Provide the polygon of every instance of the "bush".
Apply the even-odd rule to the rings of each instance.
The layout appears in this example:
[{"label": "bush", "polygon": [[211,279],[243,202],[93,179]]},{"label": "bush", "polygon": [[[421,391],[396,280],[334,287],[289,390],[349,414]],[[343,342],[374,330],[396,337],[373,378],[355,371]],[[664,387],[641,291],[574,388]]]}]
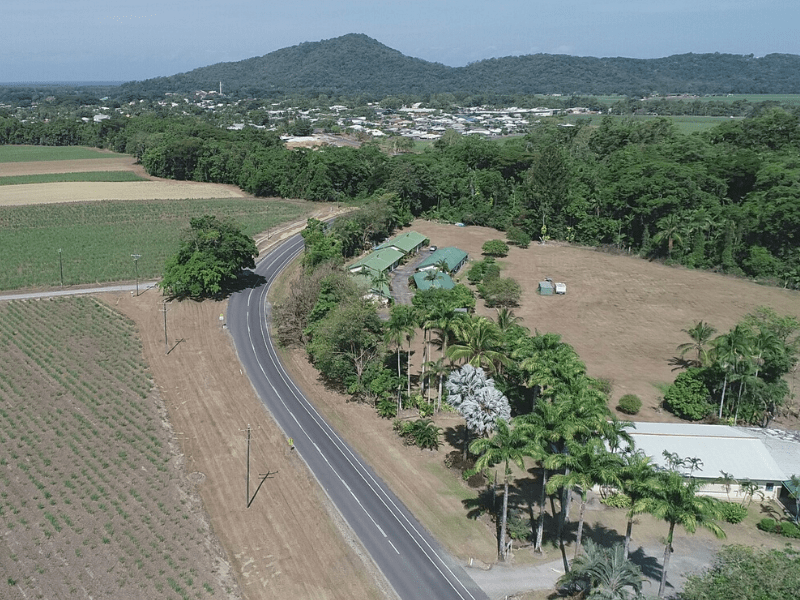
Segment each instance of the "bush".
[{"label": "bush", "polygon": [[440,439],[442,432],[442,428],[438,427],[431,419],[426,419],[422,418],[415,421],[403,421],[397,418],[393,424],[393,428],[404,440],[406,445],[416,445],[423,449],[427,449],[438,450],[440,443]]},{"label": "bush", "polygon": [[478,286],[478,291],[485,302],[487,307],[505,307],[518,306],[522,291],[518,282],[512,278],[505,278],[495,277],[490,279],[485,279],[483,283]]},{"label": "bush", "polygon": [[489,240],[483,244],[482,249],[484,255],[497,257],[503,257],[507,255],[510,247],[501,240],[496,239],[494,240]]},{"label": "bush", "polygon": [[642,406],[642,402],[639,397],[633,394],[626,394],[620,398],[617,407],[619,411],[629,415],[634,415],[638,413]]},{"label": "bush", "polygon": [[780,532],[783,536],[794,539],[800,539],[800,527],[789,521],[780,523]]},{"label": "bush", "polygon": [[774,519],[770,518],[765,518],[757,523],[757,528],[761,530],[769,533],[773,533],[776,531],[777,525]]},{"label": "bush", "polygon": [[397,416],[397,402],[393,398],[387,397],[381,397],[377,403],[377,411],[379,416],[383,418],[393,418]]},{"label": "bush", "polygon": [[728,523],[737,524],[743,521],[746,517],[748,513],[747,508],[738,503],[726,502],[720,502],[719,508],[722,518]]},{"label": "bush", "polygon": [[709,392],[700,376],[699,369],[693,368],[679,374],[664,395],[664,405],[666,409],[684,419],[695,421],[701,420],[714,409],[708,402]]},{"label": "bush", "polygon": [[614,508],[629,508],[631,504],[630,498],[626,495],[622,493],[616,493],[601,499],[600,502],[605,505]]},{"label": "bush", "polygon": [[515,226],[510,226],[506,232],[506,238],[509,243],[519,246],[521,248],[528,248],[531,241],[531,236],[526,233],[525,231],[520,228]]}]

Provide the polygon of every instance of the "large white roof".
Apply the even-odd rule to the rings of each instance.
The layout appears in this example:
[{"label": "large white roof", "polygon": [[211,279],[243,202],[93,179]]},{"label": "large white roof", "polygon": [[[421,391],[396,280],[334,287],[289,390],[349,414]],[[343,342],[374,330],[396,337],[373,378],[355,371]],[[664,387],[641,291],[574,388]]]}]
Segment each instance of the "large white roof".
[{"label": "large white roof", "polygon": [[635,442],[636,447],[652,458],[655,464],[666,468],[668,464],[663,454],[665,450],[682,458],[699,458],[702,462],[702,466],[694,471],[694,476],[706,479],[715,479],[721,476],[721,471],[732,474],[737,480],[745,479],[780,482],[786,479],[784,472],[778,465],[760,438],[744,430],[721,425],[710,425],[671,423],[648,423],[638,422],[635,429],[629,431]]}]

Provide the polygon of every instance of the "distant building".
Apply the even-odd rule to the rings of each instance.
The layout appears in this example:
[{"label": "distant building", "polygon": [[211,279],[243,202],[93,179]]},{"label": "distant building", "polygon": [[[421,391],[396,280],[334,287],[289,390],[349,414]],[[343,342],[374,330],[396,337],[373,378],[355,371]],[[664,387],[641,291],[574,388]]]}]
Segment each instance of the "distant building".
[{"label": "distant building", "polygon": [[[787,478],[760,438],[743,429],[720,425],[713,425],[678,423],[651,423],[637,422],[634,429],[629,431],[636,447],[652,458],[654,464],[662,468],[668,468],[668,463],[663,454],[665,450],[682,458],[692,457],[700,459],[699,466],[690,474],[704,484],[700,493],[722,499],[740,500],[744,496],[740,483],[746,480],[756,483],[765,500],[779,499],[782,484]],[[727,490],[725,485],[718,481],[723,471],[732,475],[737,482]]]}]

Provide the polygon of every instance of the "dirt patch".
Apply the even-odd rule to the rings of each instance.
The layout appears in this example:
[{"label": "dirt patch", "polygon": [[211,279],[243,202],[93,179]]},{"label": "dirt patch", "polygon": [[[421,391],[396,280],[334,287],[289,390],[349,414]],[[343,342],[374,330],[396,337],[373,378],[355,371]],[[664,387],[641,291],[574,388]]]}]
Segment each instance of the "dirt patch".
[{"label": "dirt patch", "polygon": [[[609,379],[613,384],[612,407],[620,396],[630,393],[639,395],[644,405],[636,420],[647,421],[677,421],[674,417],[658,408],[660,393],[654,384],[673,382],[678,371],[669,361],[676,355],[676,346],[690,340],[681,330],[691,327],[699,320],[709,322],[721,333],[727,332],[744,316],[760,306],[767,306],[782,314],[800,317],[800,292],[762,286],[749,281],[707,272],[667,266],[628,256],[616,256],[590,249],[554,243],[545,245],[533,244],[526,250],[511,246],[509,256],[498,260],[504,275],[515,278],[523,288],[522,303],[514,312],[531,331],[559,333],[564,341],[573,346],[587,366],[589,376]],[[468,252],[470,261],[481,260],[481,245],[487,240],[504,237],[501,232],[481,227],[462,227],[415,220],[411,228],[423,234],[439,247],[456,246]],[[568,284],[566,296],[538,296],[538,282],[546,277]],[[493,317],[496,313],[479,300],[477,313]],[[800,385],[800,376],[795,372],[789,386],[796,391]],[[467,264],[461,270],[459,279],[466,283]]]},{"label": "dirt patch", "polygon": [[[226,549],[246,599],[291,597],[329,599],[382,598],[356,541],[344,538],[348,533],[300,459],[291,452],[284,437],[254,393],[233,349],[232,340],[218,317],[225,314],[226,302],[173,302],[168,305],[167,325],[170,353],[165,355],[163,298],[151,291],[140,296],[110,295],[104,299],[136,322],[143,341],[144,353],[164,401],[183,452],[186,471],[203,475],[198,487],[213,528]],[[251,427],[251,495],[256,491],[261,475],[269,473],[249,509],[246,505],[246,428]]]},{"label": "dirt patch", "polygon": [[0,164],[0,176],[20,176],[40,174],[69,173],[105,171],[126,171],[135,173],[143,178],[150,178],[140,164],[136,163],[134,157],[117,155],[113,158],[105,158],[74,160],[11,162]]}]

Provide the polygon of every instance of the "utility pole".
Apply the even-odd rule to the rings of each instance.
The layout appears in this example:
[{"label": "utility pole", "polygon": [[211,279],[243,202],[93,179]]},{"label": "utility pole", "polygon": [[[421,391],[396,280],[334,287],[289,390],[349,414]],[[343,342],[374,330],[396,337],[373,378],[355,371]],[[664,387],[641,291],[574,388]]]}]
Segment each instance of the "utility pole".
[{"label": "utility pole", "polygon": [[62,254],[62,250],[60,247],[58,250],[59,259],[60,277],[60,284],[63,289],[63,271]]},{"label": "utility pole", "polygon": [[169,353],[168,341],[167,330],[167,314],[168,310],[167,306],[167,302],[168,301],[164,300],[162,309],[161,310],[164,314],[164,325],[165,347],[165,354]]},{"label": "utility pole", "polygon": [[139,292],[139,284],[138,263],[138,259],[142,257],[141,256],[140,254],[132,254],[131,257],[133,258],[135,266],[136,272],[136,295],[138,298]]},{"label": "utility pole", "polygon": [[247,430],[247,448],[246,459],[247,463],[246,468],[246,507],[249,508],[250,504],[249,481],[250,481],[250,449],[251,429],[248,423]]}]

